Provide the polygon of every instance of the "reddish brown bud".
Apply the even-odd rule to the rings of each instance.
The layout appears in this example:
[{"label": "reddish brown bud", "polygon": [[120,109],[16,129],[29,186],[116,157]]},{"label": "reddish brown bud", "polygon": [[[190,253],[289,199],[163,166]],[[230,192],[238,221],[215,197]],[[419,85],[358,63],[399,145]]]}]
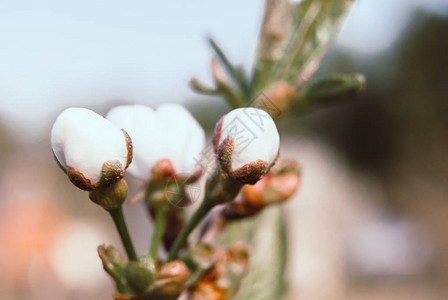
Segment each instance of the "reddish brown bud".
[{"label": "reddish brown bud", "polygon": [[179,261],[173,261],[163,266],[160,270],[156,275],[156,277],[145,294],[145,296],[152,297],[147,299],[176,299],[184,291],[186,287],[186,283],[189,273],[188,269],[183,262]]},{"label": "reddish brown bud", "polygon": [[221,214],[227,220],[237,219],[247,217],[254,215],[270,204],[281,203],[287,200],[299,189],[301,181],[300,171],[296,163],[291,161],[280,161],[270,172],[254,185],[245,185],[236,199],[226,205],[223,209]]},{"label": "reddish brown bud", "polygon": [[227,299],[234,296],[238,290],[242,279],[247,272],[249,257],[247,246],[243,244],[238,244],[230,248],[216,250],[214,254],[215,260],[212,267],[208,269],[196,283],[191,287],[190,291],[191,299],[197,300],[204,299],[214,299],[218,300]]},{"label": "reddish brown bud", "polygon": [[[283,112],[288,110],[292,104],[295,94],[294,90],[289,84],[284,81],[278,81],[269,86],[264,92],[263,90],[263,95],[267,98],[276,109],[271,111],[267,110],[265,111],[268,113],[274,118],[278,115],[278,112]],[[258,99],[254,102],[253,106],[258,107],[265,107],[259,103],[258,104]],[[260,101],[264,101],[261,98]],[[272,114],[275,113],[275,115]]]}]

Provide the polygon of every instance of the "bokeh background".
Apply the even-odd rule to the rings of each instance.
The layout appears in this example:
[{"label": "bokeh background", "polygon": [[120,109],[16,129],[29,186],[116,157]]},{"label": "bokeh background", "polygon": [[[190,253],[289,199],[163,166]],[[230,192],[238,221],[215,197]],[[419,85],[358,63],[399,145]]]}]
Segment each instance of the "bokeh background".
[{"label": "bokeh background", "polygon": [[[361,72],[367,76],[366,92],[349,102],[303,115],[284,117],[279,124],[283,134],[282,155],[298,160],[303,166],[303,188],[288,204],[290,244],[289,283],[290,291],[286,299],[322,300],[327,299],[445,299],[448,294],[448,104],[448,2],[443,0],[357,0],[316,76],[332,72]],[[116,104],[139,103],[155,107],[163,102],[180,102],[185,104],[209,131],[227,108],[223,100],[198,96],[189,89],[187,82],[193,75],[208,81],[211,52],[205,41],[205,36],[213,36],[233,61],[241,63],[249,70],[253,62],[263,11],[263,1],[101,1],[62,2],[53,0],[33,1],[0,1],[0,270],[0,293],[3,299],[111,299],[113,285],[103,271],[96,253],[97,244],[109,243],[119,246],[119,241],[107,214],[88,200],[87,194],[72,186],[53,161],[49,140],[52,123],[62,110],[70,106],[84,106],[103,114]],[[151,225],[142,206],[135,205],[124,208],[138,251],[146,250],[151,230]],[[134,192],[140,183],[130,180]]]}]

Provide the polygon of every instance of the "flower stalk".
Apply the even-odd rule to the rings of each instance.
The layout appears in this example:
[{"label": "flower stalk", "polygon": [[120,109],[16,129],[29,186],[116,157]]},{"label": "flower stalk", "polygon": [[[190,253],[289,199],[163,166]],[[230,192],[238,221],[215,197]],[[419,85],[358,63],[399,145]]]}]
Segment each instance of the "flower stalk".
[{"label": "flower stalk", "polygon": [[113,220],[117,230],[119,234],[124,248],[130,261],[137,261],[138,259],[137,255],[135,251],[133,243],[129,233],[125,219],[123,213],[122,206],[118,206],[120,207],[108,210]]},{"label": "flower stalk", "polygon": [[167,262],[169,262],[176,259],[179,251],[186,242],[189,236],[199,224],[216,205],[226,203],[234,199],[242,188],[243,184],[223,174],[221,169],[217,168],[214,176],[219,176],[217,184],[215,178],[213,178],[208,182],[205,197],[198,209],[194,213],[191,218],[176,239],[171,248],[168,255]]},{"label": "flower stalk", "polygon": [[179,251],[185,243],[191,233],[201,221],[210,211],[214,206],[204,200],[199,207],[194,213],[191,218],[183,229],[179,234],[172,246],[170,250],[167,258],[167,262],[175,260]]},{"label": "flower stalk", "polygon": [[154,229],[151,242],[150,249],[150,256],[154,259],[152,260],[157,261],[158,257],[158,254],[160,246],[166,226],[167,220],[167,216],[169,211],[167,207],[161,206],[160,206],[156,208],[155,215],[155,220]]}]

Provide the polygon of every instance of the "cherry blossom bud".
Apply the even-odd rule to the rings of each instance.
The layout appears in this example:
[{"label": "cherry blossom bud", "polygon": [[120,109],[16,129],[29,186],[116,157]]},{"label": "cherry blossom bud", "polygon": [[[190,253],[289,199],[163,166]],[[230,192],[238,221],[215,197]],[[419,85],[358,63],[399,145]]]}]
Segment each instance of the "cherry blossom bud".
[{"label": "cherry blossom bud", "polygon": [[301,183],[300,169],[296,162],[289,160],[281,160],[265,177],[256,184],[252,186],[244,186],[241,191],[242,195],[246,198],[248,202],[256,203],[260,206],[264,206],[276,203],[281,203],[289,199],[293,195],[294,195],[299,188]]},{"label": "cherry blossom bud", "polygon": [[203,271],[201,276],[189,289],[190,294],[188,299],[196,300],[209,299],[214,299],[218,300],[230,299],[238,292],[242,280],[248,271],[249,255],[248,247],[243,244],[239,243],[227,249],[216,249],[209,259],[213,260],[210,267]]},{"label": "cherry blossom bud", "polygon": [[248,107],[233,110],[221,118],[215,128],[213,142],[218,159],[222,168],[230,177],[243,183],[254,184],[266,174],[275,162],[279,152],[279,134],[275,124],[269,114],[259,108]]},{"label": "cherry blossom bud", "polygon": [[[280,113],[286,111],[290,108],[293,103],[295,92],[292,86],[290,86],[287,82],[283,81],[279,81],[272,84],[262,92],[264,97],[257,98],[252,106],[264,109],[268,113],[270,114],[272,118],[278,117]],[[264,101],[268,101],[268,105],[262,102]],[[263,98],[266,97],[266,99]]]},{"label": "cherry blossom bud", "polygon": [[282,203],[288,200],[299,188],[301,183],[300,168],[294,161],[286,160],[280,160],[270,172],[254,185],[245,185],[241,190],[241,192],[235,200],[225,205],[221,213],[225,220],[230,220],[243,218],[255,215],[268,205]]},{"label": "cherry blossom bud", "polygon": [[101,116],[90,110],[83,108],[68,108],[59,115],[53,126],[51,134],[51,143],[54,155],[59,165],[67,174],[72,183],[81,189],[91,191],[100,188],[107,187],[123,178],[125,170],[132,160],[132,143],[126,132]]},{"label": "cherry blossom bud", "polygon": [[97,249],[98,253],[103,265],[104,270],[110,275],[115,282],[118,291],[122,292],[127,289],[127,282],[124,276],[125,266],[125,260],[121,254],[112,246],[100,245]]},{"label": "cherry blossom bud", "polygon": [[188,277],[189,271],[186,265],[181,261],[173,261],[168,263],[161,267],[154,280],[146,291],[144,295],[146,299],[178,299],[178,296],[185,290]]},{"label": "cherry blossom bud", "polygon": [[[128,171],[131,175],[144,181],[148,181],[153,179],[153,177],[162,178],[166,175],[169,177],[175,174],[181,174],[185,175],[194,174],[197,170],[196,165],[198,156],[205,144],[205,135],[203,129],[190,113],[183,106],[176,104],[164,104],[156,110],[150,108],[142,105],[128,105],[115,107],[108,113],[107,118],[108,119],[126,130],[132,138],[134,146],[134,159]],[[158,167],[152,172],[153,167],[162,160],[165,160],[162,169],[162,164],[158,164]],[[164,170],[170,174],[159,174]]]},{"label": "cherry blossom bud", "polygon": [[148,287],[151,282],[154,278],[154,273],[149,269],[137,262],[131,262],[127,265],[126,265],[124,273],[126,278],[129,285],[132,289],[134,291],[138,294],[143,293]]}]

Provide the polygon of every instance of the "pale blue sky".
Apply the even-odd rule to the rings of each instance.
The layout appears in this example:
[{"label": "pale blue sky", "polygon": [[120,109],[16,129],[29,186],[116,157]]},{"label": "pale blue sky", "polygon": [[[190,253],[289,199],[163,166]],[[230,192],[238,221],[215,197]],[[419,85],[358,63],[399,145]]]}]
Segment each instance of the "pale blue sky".
[{"label": "pale blue sky", "polygon": [[168,101],[181,101],[192,94],[187,84],[191,76],[196,75],[209,79],[208,64],[210,53],[204,37],[210,34],[215,36],[235,61],[247,61],[252,56],[263,8],[262,1],[239,1],[235,0],[218,2],[202,1],[171,1],[75,1],[45,0],[41,1],[0,1],[0,98],[2,115],[11,115],[29,123],[44,121],[52,114],[70,105],[82,106],[113,99],[126,99],[130,101],[149,104]]}]

